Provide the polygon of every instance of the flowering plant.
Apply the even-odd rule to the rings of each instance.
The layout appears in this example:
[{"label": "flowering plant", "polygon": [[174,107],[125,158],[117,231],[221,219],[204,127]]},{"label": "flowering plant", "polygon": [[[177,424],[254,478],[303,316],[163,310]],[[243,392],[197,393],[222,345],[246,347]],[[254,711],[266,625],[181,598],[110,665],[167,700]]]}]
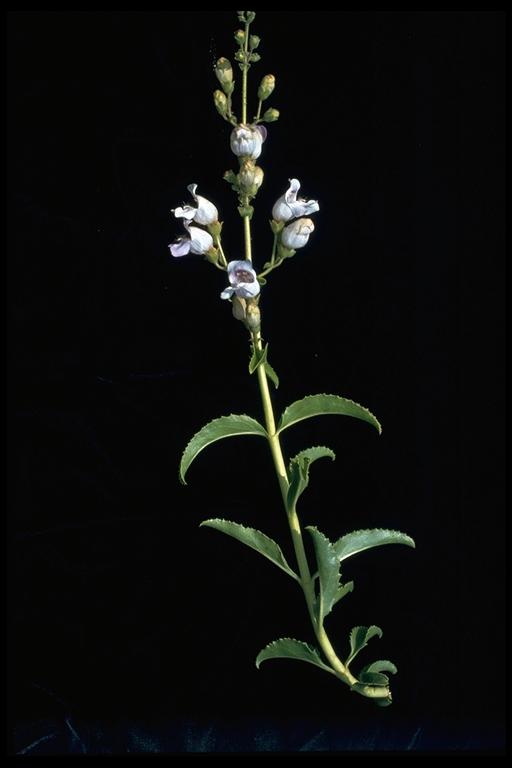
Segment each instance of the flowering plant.
[{"label": "flowering plant", "polygon": [[256,13],[242,10],[237,16],[243,27],[235,32],[237,49],[234,57],[242,73],[241,120],[234,114],[232,100],[235,84],[232,65],[224,56],[218,60],[215,69],[220,88],[214,92],[214,104],[221,117],[231,125],[230,146],[239,163],[238,171],[230,170],[223,175],[238,196],[238,211],[243,221],[245,258],[228,261],[221,243],[222,227],[215,204],[196,193],[197,184],[188,186],[195,205],[184,204],[173,211],[176,218],[182,219],[186,233],[168,247],[175,258],[191,254],[202,255],[218,269],[227,272],[228,284],[220,294],[222,299],[230,301],[234,318],[242,322],[249,333],[251,348],[249,373],[257,376],[263,408],[264,424],[247,415],[229,415],[214,419],[192,437],[181,458],[180,479],[184,483],[190,465],[205,447],[223,438],[242,435],[256,435],[268,442],[289,525],[296,561],[293,567],[287,561],[280,546],[261,531],[226,520],[210,519],[200,524],[227,534],[260,553],[299,585],[303,592],[316,642],[315,646],[293,638],[281,638],[270,643],[256,657],[256,667],[269,658],[285,658],[306,661],[337,677],[354,691],[384,706],[392,702],[388,675],[398,671],[390,660],[377,660],[354,671],[356,657],[374,636],[382,637],[382,630],[376,626],[356,626],[351,630],[346,655],[341,659],[326,633],[325,620],[335,606],[353,590],[353,581],[342,581],[341,569],[349,568],[348,559],[365,550],[388,544],[415,545],[408,535],[394,530],[372,529],[352,531],[331,542],[317,527],[308,526],[306,530],[312,541],[315,561],[313,565],[308,560],[297,510],[299,499],[308,486],[311,465],[319,458],[336,458],[330,447],[318,446],[304,449],[286,463],[280,441],[281,433],[303,420],[323,414],[350,416],[368,423],[381,433],[381,425],[369,410],[346,398],[328,394],[309,395],[287,407],[276,422],[269,383],[278,388],[279,379],[269,360],[268,343],[264,343],[261,328],[260,297],[268,275],[307,244],[316,227],[311,216],[319,211],[318,201],[299,197],[300,181],[294,177],[273,207],[270,225],[273,235],[271,257],[258,272],[253,262],[251,242],[251,222],[254,211],[253,202],[264,179],[264,172],[256,163],[263,151],[268,132],[265,126],[279,118],[278,110],[270,107],[262,113],[263,104],[275,90],[275,76],[266,74],[259,83],[257,110],[250,122],[248,118],[248,72],[260,58],[257,49],[261,40],[249,30]]}]

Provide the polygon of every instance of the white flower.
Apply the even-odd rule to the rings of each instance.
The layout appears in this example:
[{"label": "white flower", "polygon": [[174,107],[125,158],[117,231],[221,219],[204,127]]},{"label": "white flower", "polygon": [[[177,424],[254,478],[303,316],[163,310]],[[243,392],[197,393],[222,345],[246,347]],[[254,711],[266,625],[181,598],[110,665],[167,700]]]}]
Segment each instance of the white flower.
[{"label": "white flower", "polygon": [[255,272],[250,261],[246,260],[229,261],[228,268],[228,276],[230,284],[221,294],[221,299],[227,299],[232,298],[233,294],[242,299],[252,298],[258,295],[260,291],[260,286]]},{"label": "white flower", "polygon": [[310,235],[314,230],[314,224],[312,220],[308,218],[300,218],[285,226],[281,234],[281,243],[287,248],[295,250],[304,247],[308,241]]},{"label": "white flower", "polygon": [[184,219],[187,221],[194,221],[199,224],[204,225],[210,225],[218,220],[218,211],[215,205],[202,196],[196,195],[197,184],[190,184],[187,188],[193,197],[196,203],[196,207],[186,205],[177,208],[173,210],[175,217]]},{"label": "white flower", "polygon": [[300,182],[296,179],[290,179],[290,185],[287,191],[278,199],[273,208],[272,213],[274,220],[284,222],[296,217],[307,216],[319,210],[318,202],[314,200],[307,200],[303,198],[297,199],[297,193],[300,188]]},{"label": "white flower", "polygon": [[231,148],[234,154],[239,157],[249,157],[255,160],[260,156],[263,142],[266,139],[267,133],[265,126],[253,126],[241,124],[234,128],[231,134],[230,141]]},{"label": "white flower", "polygon": [[213,247],[213,240],[210,234],[199,227],[191,226],[189,222],[185,219],[184,225],[189,235],[188,237],[179,237],[176,242],[168,245],[172,255],[176,257],[180,257],[190,253],[201,255],[204,254]]}]

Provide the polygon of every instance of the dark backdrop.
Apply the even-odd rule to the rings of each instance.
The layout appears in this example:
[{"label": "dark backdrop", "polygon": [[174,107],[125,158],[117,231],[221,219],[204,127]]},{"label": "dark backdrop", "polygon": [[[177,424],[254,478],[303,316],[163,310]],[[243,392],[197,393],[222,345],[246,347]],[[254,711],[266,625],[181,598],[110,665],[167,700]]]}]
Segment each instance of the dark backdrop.
[{"label": "dark backdrop", "polygon": [[197,525],[203,518],[220,516],[259,527],[291,549],[265,443],[241,439],[220,442],[201,455],[190,471],[188,488],[178,485],[177,468],[182,449],[192,434],[211,418],[232,412],[261,416],[256,381],[248,375],[245,331],[218,297],[226,281],[199,257],[174,261],[166,248],[180,229],[169,210],[184,201],[191,181],[221,209],[229,258],[241,258],[241,223],[222,173],[235,165],[228,144],[229,127],[216,115],[211,100],[214,59],[232,56],[236,13],[48,12],[12,12],[8,18],[9,363],[10,723],[11,748],[28,753],[291,749],[490,749],[502,746],[503,664],[503,396],[504,15],[500,13],[259,13],[253,30],[262,36],[262,60],[250,74],[276,73],[277,87],[270,103],[281,110],[260,158],[266,174],[254,217],[255,258],[262,264],[272,243],[267,221],[273,203],[294,175],[322,206],[309,245],[270,279],[261,302],[271,359],[281,378],[277,408],[310,393],[326,391],[350,397],[368,406],[384,424],[382,438],[355,419],[309,420],[285,436],[288,452],[321,442],[336,449],[337,462],[316,465],[301,515],[332,538],[359,527],[381,526],[405,530],[416,538],[417,551],[391,546],[355,557],[344,570],[357,587],[327,621],[334,642],[342,654],[352,625],[378,623],[385,635],[371,642],[364,658],[392,658],[399,668],[392,707],[382,711],[310,665],[276,660],[256,671],[253,658],[268,641],[283,635],[313,640],[299,591],[278,570],[238,543]]}]

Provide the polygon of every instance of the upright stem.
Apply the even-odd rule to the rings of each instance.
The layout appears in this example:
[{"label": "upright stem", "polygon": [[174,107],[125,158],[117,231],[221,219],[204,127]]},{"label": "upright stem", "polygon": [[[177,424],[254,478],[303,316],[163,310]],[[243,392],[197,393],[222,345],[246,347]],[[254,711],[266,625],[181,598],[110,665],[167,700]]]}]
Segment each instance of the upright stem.
[{"label": "upright stem", "polygon": [[244,55],[244,65],[242,71],[242,123],[247,124],[247,78],[249,62],[248,61],[249,27],[250,23],[246,21],[245,26]]},{"label": "upright stem", "polygon": [[[243,217],[244,227],[245,255],[246,261],[252,262],[251,230],[250,225],[250,219],[247,215]],[[249,206],[249,200],[247,196],[244,199],[244,206]]]}]

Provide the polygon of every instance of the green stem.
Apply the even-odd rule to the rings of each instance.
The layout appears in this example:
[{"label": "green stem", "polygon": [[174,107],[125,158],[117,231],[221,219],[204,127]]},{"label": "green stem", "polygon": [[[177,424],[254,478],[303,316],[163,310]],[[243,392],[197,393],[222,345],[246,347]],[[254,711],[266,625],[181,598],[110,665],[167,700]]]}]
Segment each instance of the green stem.
[{"label": "green stem", "polygon": [[223,266],[219,268],[223,269],[226,268],[228,264],[227,260],[222,247],[220,237],[216,235],[214,239],[215,243],[215,244],[219,251],[223,265]]},{"label": "green stem", "polygon": [[[251,230],[250,227],[250,219],[247,215],[243,217],[244,227],[245,255],[246,261],[252,262]],[[243,206],[246,207],[249,205],[249,199],[246,195],[243,200]]]},{"label": "green stem", "polygon": [[260,99],[258,104],[258,108],[256,116],[256,121],[259,121],[261,113],[262,104],[262,100]]},{"label": "green stem", "polygon": [[[269,444],[287,516],[298,566],[301,584],[316,637],[326,657],[336,674],[346,683],[350,685],[358,681],[354,677],[338,658],[326,633],[322,623],[318,621],[315,611],[315,592],[305,550],[299,518],[294,507],[288,511],[287,498],[289,483],[284,458],[277,432],[267,377],[263,364],[257,367],[257,373]],[[253,344],[258,351],[262,352],[262,344],[260,332],[252,335]]]},{"label": "green stem", "polygon": [[245,26],[244,55],[244,65],[242,71],[242,123],[247,124],[247,77],[249,64],[248,59],[248,52],[249,30],[250,23],[246,21]]}]

